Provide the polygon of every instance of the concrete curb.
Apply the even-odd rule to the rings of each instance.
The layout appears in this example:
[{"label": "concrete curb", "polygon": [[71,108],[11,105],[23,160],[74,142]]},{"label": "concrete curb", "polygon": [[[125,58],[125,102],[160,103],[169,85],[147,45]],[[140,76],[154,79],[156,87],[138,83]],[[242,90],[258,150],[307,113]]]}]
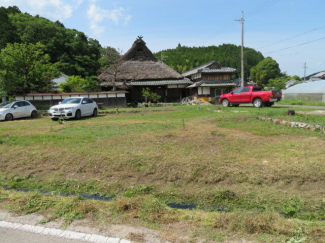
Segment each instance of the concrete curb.
[{"label": "concrete curb", "polygon": [[37,234],[42,235],[46,235],[67,239],[74,240],[78,240],[83,242],[102,243],[131,243],[131,241],[123,239],[117,238],[106,237],[101,235],[93,234],[89,234],[77,232],[66,230],[62,230],[53,228],[49,228],[38,226],[29,225],[25,224],[15,223],[4,221],[0,221],[0,227],[5,228],[23,231]]}]

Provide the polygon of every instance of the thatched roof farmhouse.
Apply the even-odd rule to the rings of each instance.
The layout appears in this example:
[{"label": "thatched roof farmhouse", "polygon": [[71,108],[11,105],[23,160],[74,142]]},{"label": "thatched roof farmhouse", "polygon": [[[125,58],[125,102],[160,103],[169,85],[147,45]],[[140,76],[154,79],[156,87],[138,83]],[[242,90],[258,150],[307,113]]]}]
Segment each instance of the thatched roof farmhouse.
[{"label": "thatched roof farmhouse", "polygon": [[115,63],[101,73],[98,78],[103,81],[102,86],[107,89],[114,87],[125,88],[129,90],[128,102],[136,101],[139,102],[144,100],[142,93],[143,88],[149,87],[151,91],[156,93],[161,96],[161,101],[168,102],[175,102],[179,101],[186,96],[185,90],[184,88],[193,83],[187,78],[185,78],[180,74],[156,58],[148,48],[142,38],[140,36],[133,44],[131,48]]}]

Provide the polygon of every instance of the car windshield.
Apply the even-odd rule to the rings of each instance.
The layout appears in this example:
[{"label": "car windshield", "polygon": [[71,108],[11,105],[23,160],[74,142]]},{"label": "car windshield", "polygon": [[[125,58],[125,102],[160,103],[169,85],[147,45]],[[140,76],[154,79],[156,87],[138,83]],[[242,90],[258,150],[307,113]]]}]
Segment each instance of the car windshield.
[{"label": "car windshield", "polygon": [[10,108],[11,106],[14,102],[12,101],[6,101],[8,102],[4,102],[0,104],[0,108]]},{"label": "car windshield", "polygon": [[79,104],[81,102],[81,98],[68,98],[64,100],[60,103],[63,104]]}]

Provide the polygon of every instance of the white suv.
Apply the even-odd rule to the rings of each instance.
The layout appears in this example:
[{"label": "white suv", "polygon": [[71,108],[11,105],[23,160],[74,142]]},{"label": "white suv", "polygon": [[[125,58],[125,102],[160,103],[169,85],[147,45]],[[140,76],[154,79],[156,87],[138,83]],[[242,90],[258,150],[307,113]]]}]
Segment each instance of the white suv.
[{"label": "white suv", "polygon": [[64,119],[72,118],[79,119],[84,116],[97,116],[98,111],[98,107],[96,103],[92,100],[88,98],[84,97],[72,97],[64,100],[57,105],[50,108],[48,112],[49,116],[52,120],[56,121],[60,118],[66,118]]},{"label": "white suv", "polygon": [[10,121],[17,118],[28,117],[36,118],[38,115],[38,113],[36,109],[30,102],[26,101],[8,101],[0,104],[0,121],[3,120]]}]

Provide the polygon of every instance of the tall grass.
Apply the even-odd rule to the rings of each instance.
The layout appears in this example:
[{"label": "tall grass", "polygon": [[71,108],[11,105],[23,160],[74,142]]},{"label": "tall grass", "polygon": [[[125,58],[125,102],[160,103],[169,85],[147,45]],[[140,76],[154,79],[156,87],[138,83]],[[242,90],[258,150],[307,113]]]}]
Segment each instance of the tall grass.
[{"label": "tall grass", "polygon": [[277,103],[277,104],[290,105],[300,105],[317,106],[325,106],[325,103],[321,101],[314,101],[306,99],[300,98],[302,99],[283,99],[282,101],[278,102]]}]

